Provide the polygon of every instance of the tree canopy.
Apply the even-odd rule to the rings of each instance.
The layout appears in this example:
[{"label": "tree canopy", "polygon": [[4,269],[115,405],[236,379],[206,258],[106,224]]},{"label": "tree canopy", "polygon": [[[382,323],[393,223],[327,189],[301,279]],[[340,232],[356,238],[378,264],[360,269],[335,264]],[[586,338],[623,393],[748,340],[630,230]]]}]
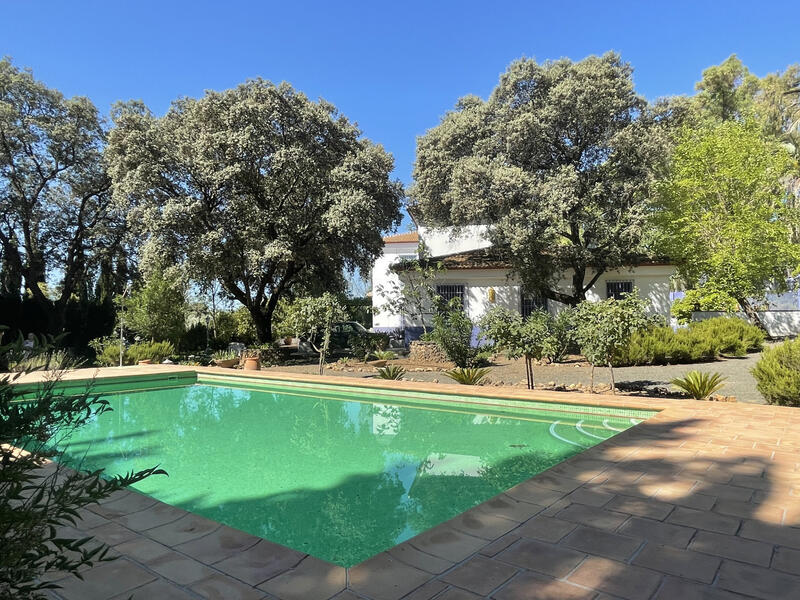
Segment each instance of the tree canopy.
[{"label": "tree canopy", "polygon": [[762,298],[769,286],[785,287],[787,276],[800,265],[799,247],[791,242],[791,227],[797,218],[796,211],[787,204],[783,178],[792,162],[782,145],[763,137],[757,124],[729,121],[702,128],[686,128],[681,131],[672,159],[671,175],[658,185],[658,210],[655,214],[656,223],[661,232],[660,247],[679,264],[679,271],[691,286],[705,286],[733,297],[752,318],[757,319],[748,298]]},{"label": "tree canopy", "polygon": [[[126,232],[124,212],[112,203],[109,180],[102,158],[106,134],[95,106],[85,97],[66,98],[59,92],[36,80],[30,72],[18,69],[6,58],[0,61],[0,251],[2,270],[0,294],[19,297],[22,287],[47,316],[49,331],[59,332],[63,326],[68,302],[74,297],[85,298],[90,295],[93,272],[104,271],[107,280],[111,275],[109,265],[120,256]],[[47,287],[55,278],[59,285],[53,286]]]},{"label": "tree canopy", "polygon": [[389,178],[394,162],[383,148],[362,137],[360,130],[326,101],[313,102],[284,82],[278,86],[258,78],[222,92],[207,92],[204,97],[177,99],[164,117],[157,118],[139,102],[117,105],[107,155],[117,200],[131,205],[130,217],[146,237],[143,264],[166,257],[185,268],[189,277],[199,281],[219,280],[228,294],[249,309],[260,340],[272,340],[272,316],[279,299],[306,284],[320,290],[342,288],[342,270],[368,270],[383,248],[381,233],[399,224],[402,187]]},{"label": "tree canopy", "polygon": [[[440,124],[418,139],[411,205],[427,224],[487,224],[494,247],[504,252],[526,288],[541,292],[545,297],[572,305],[584,299],[586,292],[603,272],[640,260],[653,168],[664,158],[667,141],[663,126],[670,111],[651,107],[634,90],[631,67],[612,52],[575,62],[566,59],[540,64],[528,58],[512,62],[487,101],[473,96],[462,98],[453,111],[444,116]],[[565,271],[573,273],[570,290],[560,290],[557,282]]]}]

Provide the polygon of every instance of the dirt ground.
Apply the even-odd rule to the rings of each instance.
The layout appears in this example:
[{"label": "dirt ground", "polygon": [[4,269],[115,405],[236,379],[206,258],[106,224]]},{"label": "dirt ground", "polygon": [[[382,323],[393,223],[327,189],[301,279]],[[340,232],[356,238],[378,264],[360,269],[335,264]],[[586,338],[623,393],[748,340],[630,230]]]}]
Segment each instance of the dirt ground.
[{"label": "dirt ground", "polygon": [[[666,396],[676,394],[676,390],[670,386],[669,380],[682,377],[689,371],[718,372],[726,379],[725,387],[718,393],[727,396],[734,396],[739,402],[765,403],[757,389],[755,380],[750,372],[760,356],[759,352],[740,358],[724,358],[712,362],[683,365],[623,367],[614,369],[615,380],[620,390],[626,393]],[[565,363],[534,366],[536,382],[546,388],[577,385],[589,387],[591,366],[577,359]],[[488,377],[491,385],[525,386],[525,367],[523,361],[499,358],[494,362]],[[390,362],[406,367],[408,372],[404,378],[408,380],[453,383],[441,370],[431,365],[415,365],[401,358]],[[351,361],[345,366],[333,364],[327,371],[339,375],[358,377],[374,377],[375,368],[356,361]],[[318,368],[315,362],[308,361],[304,364],[298,364],[270,367],[265,370],[316,373]],[[598,367],[595,371],[595,387],[606,386],[610,383],[609,369]]]}]

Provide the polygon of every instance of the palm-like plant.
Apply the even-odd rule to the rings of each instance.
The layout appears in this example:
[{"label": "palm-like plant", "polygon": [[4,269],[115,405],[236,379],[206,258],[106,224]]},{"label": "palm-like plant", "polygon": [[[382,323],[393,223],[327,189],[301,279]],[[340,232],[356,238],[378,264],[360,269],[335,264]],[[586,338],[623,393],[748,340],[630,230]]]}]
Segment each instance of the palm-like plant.
[{"label": "palm-like plant", "polygon": [[490,371],[490,368],[484,368],[468,367],[466,368],[455,368],[445,372],[448,377],[460,384],[467,385],[477,385],[487,376]]},{"label": "palm-like plant", "polygon": [[400,366],[394,365],[390,365],[382,368],[379,368],[377,372],[377,376],[382,379],[391,380],[400,380],[406,372],[404,368]]},{"label": "palm-like plant", "polygon": [[388,350],[378,350],[372,353],[376,360],[392,360],[398,357],[394,352]]},{"label": "palm-like plant", "polygon": [[683,379],[677,378],[669,382],[683,391],[696,400],[706,400],[712,395],[723,387],[726,379],[720,373],[706,373],[694,370],[687,373]]}]

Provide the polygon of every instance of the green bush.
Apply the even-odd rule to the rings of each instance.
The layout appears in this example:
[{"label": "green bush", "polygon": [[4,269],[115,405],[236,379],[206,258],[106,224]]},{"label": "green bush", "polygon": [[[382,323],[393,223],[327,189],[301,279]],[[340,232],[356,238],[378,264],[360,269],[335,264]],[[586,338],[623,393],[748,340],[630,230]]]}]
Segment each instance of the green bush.
[{"label": "green bush", "polygon": [[714,339],[719,346],[718,352],[722,354],[739,356],[743,356],[748,352],[753,352],[762,350],[765,337],[763,331],[757,327],[737,317],[717,317],[711,319],[690,323],[689,328],[699,335]]},{"label": "green bush", "polygon": [[370,356],[387,348],[389,344],[389,339],[388,334],[382,333],[363,332],[351,334],[348,339],[348,344],[352,352],[355,357],[366,362]]},{"label": "green bush", "polygon": [[433,330],[426,337],[435,342],[448,359],[461,368],[473,367],[488,363],[489,353],[484,349],[472,346],[472,338],[474,325],[470,318],[466,315],[459,300],[455,298],[446,304],[440,302],[434,320]]},{"label": "green bush", "polygon": [[752,371],[757,383],[758,389],[768,403],[786,406],[800,407],[800,339],[796,339],[763,351],[762,356]]},{"label": "green bush", "polygon": [[567,354],[575,354],[579,353],[580,349],[575,336],[575,325],[574,321],[575,313],[574,309],[569,307],[564,307],[551,319],[551,327],[554,345],[554,353],[552,359],[555,362],[561,362]]},{"label": "green bush", "polygon": [[748,352],[758,351],[763,347],[764,335],[760,329],[738,318],[732,317],[718,317],[692,323],[687,327],[675,331],[669,327],[652,327],[634,334],[629,343],[615,354],[614,366],[679,364],[692,363],[712,360],[721,355],[743,356]]},{"label": "green bush", "polygon": [[96,362],[101,366],[115,366],[119,365],[119,359],[120,341],[118,337],[112,336],[105,336],[107,337],[97,338],[89,342],[89,346],[94,350],[96,357]]},{"label": "green bush", "polygon": [[180,337],[179,344],[178,344],[182,352],[189,352],[206,349],[207,342],[210,342],[207,327],[202,323],[196,323],[184,331]]},{"label": "green bush", "polygon": [[[141,360],[150,360],[155,363],[160,363],[165,359],[175,355],[175,349],[171,342],[142,342],[131,345],[124,349],[123,356],[123,365],[135,365]],[[96,362],[102,366],[119,366],[119,338],[112,336],[91,340],[90,345],[96,354]]]},{"label": "green bush", "polygon": [[175,354],[175,349],[172,343],[165,341],[160,342],[141,342],[131,345],[127,350],[123,358],[124,363],[134,365],[143,360],[149,360],[155,363],[159,363]]}]

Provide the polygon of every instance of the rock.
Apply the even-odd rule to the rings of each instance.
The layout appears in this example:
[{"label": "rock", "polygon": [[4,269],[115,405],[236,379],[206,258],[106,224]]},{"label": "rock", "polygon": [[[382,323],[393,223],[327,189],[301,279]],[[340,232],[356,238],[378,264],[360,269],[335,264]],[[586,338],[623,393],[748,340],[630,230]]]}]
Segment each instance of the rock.
[{"label": "rock", "polygon": [[557,385],[556,384],[554,381],[551,381],[546,384],[546,385],[551,388],[553,388]]},{"label": "rock", "polygon": [[438,378],[434,378],[432,381],[432,383],[439,383],[439,379]]}]

